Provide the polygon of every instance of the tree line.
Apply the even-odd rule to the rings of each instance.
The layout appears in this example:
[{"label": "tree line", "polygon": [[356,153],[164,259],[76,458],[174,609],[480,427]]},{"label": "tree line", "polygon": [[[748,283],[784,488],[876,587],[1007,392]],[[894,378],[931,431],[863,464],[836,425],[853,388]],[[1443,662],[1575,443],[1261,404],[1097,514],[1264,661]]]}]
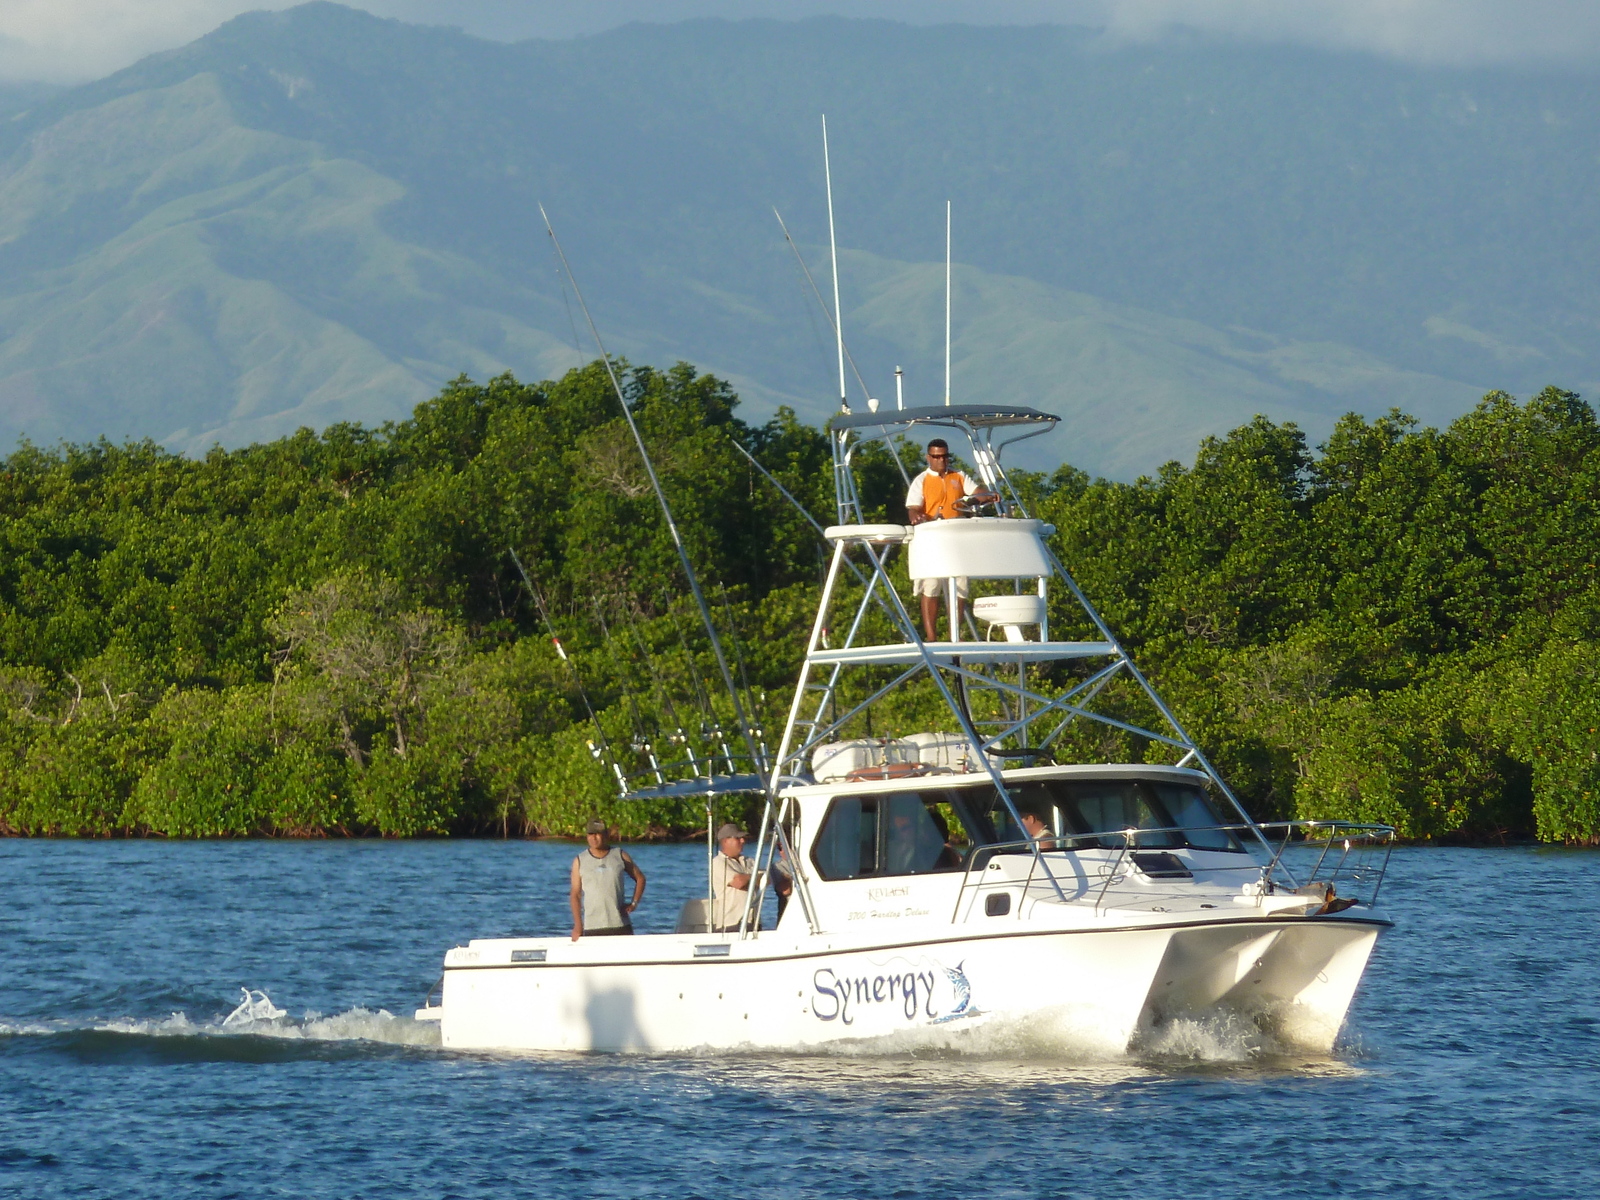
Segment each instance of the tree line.
[{"label": "tree line", "polygon": [[[643,469],[600,363],[543,383],[456,380],[403,421],[372,429],[346,424],[193,460],[145,443],[21,447],[0,464],[0,828],[13,834],[211,836],[573,834],[596,813],[630,836],[675,836],[705,827],[700,800],[619,800],[615,770],[680,755],[714,756],[731,738],[731,714]],[[1018,477],[1031,508],[1054,525],[1062,560],[1257,817],[1335,817],[1390,822],[1411,838],[1600,840],[1600,425],[1580,397],[1553,387],[1525,402],[1495,392],[1442,432],[1393,412],[1373,421],[1350,415],[1314,450],[1296,427],[1259,418],[1133,485],[1092,479],[1070,466]],[[667,371],[628,366],[623,383],[713,607],[755,724],[775,741],[818,592],[824,552],[816,533],[739,452],[736,440],[824,523],[833,509],[828,439],[784,410],[761,426],[740,421],[729,386],[681,364]],[[860,459],[864,505],[877,520],[903,519],[903,482],[890,450]],[[1099,727],[1072,730],[1061,757],[1155,762],[1164,749]],[[913,691],[878,714],[874,733],[907,733],[937,719],[930,693]],[[906,444],[901,465],[916,470],[921,448]],[[1063,607],[1051,625],[1068,635],[1074,616]],[[1140,717],[1135,694],[1106,697]]]}]

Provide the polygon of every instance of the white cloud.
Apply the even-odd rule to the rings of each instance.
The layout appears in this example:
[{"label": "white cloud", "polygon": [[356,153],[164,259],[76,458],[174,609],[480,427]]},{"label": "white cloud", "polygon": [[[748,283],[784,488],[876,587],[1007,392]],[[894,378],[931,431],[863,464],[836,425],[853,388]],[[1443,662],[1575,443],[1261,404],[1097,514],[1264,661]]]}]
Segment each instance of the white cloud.
[{"label": "white cloud", "polygon": [[0,78],[76,82],[101,77],[150,53],[183,45],[244,10],[290,6],[268,0],[246,3],[235,0],[0,0]]},{"label": "white cloud", "polygon": [[1131,39],[1148,39],[1182,26],[1228,36],[1365,51],[1413,61],[1446,64],[1585,61],[1600,59],[1600,5],[1593,0],[1108,0],[1104,5],[1105,23],[1113,33]]},{"label": "white cloud", "polygon": [[[988,24],[1067,22],[1102,26],[1122,40],[1150,40],[1182,27],[1249,40],[1278,41],[1364,51],[1415,61],[1470,64],[1536,61],[1600,61],[1600,4],[1593,0],[354,0],[355,6],[411,22],[456,25],[481,36],[506,39],[573,36],[636,20],[669,21],[699,16],[796,18],[826,13],[905,20],[919,24],[954,21]],[[0,0],[0,78],[75,82],[103,76],[152,52],[182,45],[242,11],[291,6],[283,0]]]}]

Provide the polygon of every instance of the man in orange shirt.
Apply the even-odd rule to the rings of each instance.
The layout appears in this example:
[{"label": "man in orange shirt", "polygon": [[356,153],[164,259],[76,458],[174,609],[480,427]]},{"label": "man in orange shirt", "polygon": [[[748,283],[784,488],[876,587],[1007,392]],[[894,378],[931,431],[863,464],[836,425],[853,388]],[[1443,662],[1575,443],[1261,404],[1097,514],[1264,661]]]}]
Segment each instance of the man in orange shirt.
[{"label": "man in orange shirt", "polygon": [[[931,520],[966,517],[969,502],[986,503],[998,499],[997,495],[984,489],[961,472],[949,470],[950,456],[948,445],[943,439],[935,438],[927,446],[928,469],[913,480],[906,498],[909,524],[915,525]],[[936,640],[939,599],[946,581],[939,579],[923,579],[916,583],[926,641]],[[968,593],[968,580],[963,576],[957,580],[958,597],[964,602]]]}]

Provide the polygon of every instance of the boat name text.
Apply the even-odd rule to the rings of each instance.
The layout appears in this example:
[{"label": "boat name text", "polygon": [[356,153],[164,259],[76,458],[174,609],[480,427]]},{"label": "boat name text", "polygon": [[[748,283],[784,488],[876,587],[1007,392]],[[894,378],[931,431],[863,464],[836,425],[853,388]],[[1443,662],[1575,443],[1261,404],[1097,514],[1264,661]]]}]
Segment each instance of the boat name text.
[{"label": "boat name text", "polygon": [[931,972],[913,972],[871,976],[840,977],[831,968],[821,968],[814,973],[813,981],[815,993],[811,1005],[813,1014],[822,1021],[838,1020],[845,1025],[853,1024],[852,1005],[886,1003],[899,1003],[907,1020],[914,1019],[921,1007],[930,1018],[935,1016],[932,1001],[936,976]]}]

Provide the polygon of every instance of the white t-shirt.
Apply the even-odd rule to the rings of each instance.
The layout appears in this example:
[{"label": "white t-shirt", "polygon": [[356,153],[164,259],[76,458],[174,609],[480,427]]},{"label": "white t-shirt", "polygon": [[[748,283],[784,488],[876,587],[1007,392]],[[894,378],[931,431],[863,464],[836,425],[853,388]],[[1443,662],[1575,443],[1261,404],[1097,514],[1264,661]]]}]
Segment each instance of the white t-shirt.
[{"label": "white t-shirt", "polygon": [[[930,476],[938,478],[938,474],[929,468],[921,473],[912,480],[905,502],[907,508],[924,506],[924,479]],[[971,476],[958,472],[947,472],[963,475],[963,496],[970,496],[979,490],[979,485]]]},{"label": "white t-shirt", "polygon": [[745,915],[749,889],[736,889],[728,886],[728,879],[739,874],[750,874],[754,883],[755,862],[749,855],[732,859],[719,850],[713,861],[712,868],[713,900],[710,925],[715,929],[737,926]]}]

